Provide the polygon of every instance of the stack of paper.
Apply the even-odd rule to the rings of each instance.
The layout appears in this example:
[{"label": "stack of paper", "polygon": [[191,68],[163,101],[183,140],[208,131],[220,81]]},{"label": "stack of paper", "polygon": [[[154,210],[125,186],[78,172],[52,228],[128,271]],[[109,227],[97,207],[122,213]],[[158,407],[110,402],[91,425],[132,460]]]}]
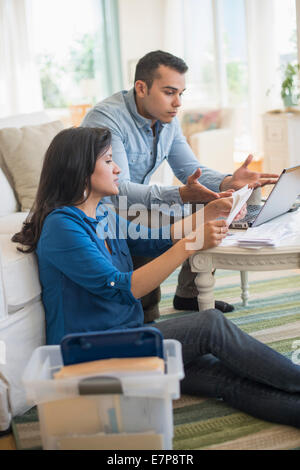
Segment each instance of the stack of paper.
[{"label": "stack of paper", "polygon": [[258,238],[244,237],[237,240],[237,244],[241,247],[245,247],[250,248],[250,247],[255,248],[260,248],[266,246],[276,246],[275,240],[271,238]]},{"label": "stack of paper", "polygon": [[227,219],[227,222],[229,226],[231,223],[250,197],[252,193],[253,189],[249,189],[248,185],[244,186],[244,187],[237,191],[232,194],[233,200],[233,204],[231,210],[231,211]]}]

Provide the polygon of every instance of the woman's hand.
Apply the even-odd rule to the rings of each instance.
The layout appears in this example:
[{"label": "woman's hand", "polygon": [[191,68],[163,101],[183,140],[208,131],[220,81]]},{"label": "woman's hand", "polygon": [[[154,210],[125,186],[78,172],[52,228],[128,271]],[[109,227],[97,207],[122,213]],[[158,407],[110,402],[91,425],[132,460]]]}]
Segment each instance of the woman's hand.
[{"label": "woman's hand", "polygon": [[204,250],[216,247],[220,244],[222,240],[226,237],[228,230],[228,226],[225,220],[213,220],[205,223],[201,226],[195,231],[190,234],[184,239],[181,241],[185,243],[185,249],[189,257],[190,256],[200,250]]},{"label": "woman's hand", "polygon": [[204,210],[204,221],[205,223],[216,219],[220,217],[228,217],[229,214],[231,210],[233,202],[233,198],[231,197],[224,197],[226,198],[217,199],[208,203],[205,207]]}]

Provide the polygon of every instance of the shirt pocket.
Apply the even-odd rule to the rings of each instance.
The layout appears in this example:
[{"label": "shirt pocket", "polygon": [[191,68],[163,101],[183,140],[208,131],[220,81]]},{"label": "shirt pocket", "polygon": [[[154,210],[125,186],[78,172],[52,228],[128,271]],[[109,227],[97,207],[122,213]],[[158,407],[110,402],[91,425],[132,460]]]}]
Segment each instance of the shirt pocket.
[{"label": "shirt pocket", "polygon": [[131,256],[127,243],[122,241],[124,243],[120,243],[116,250],[113,263],[120,271],[121,272],[128,272],[133,270],[133,268]]},{"label": "shirt pocket", "polygon": [[150,159],[148,154],[144,152],[132,152],[127,155],[130,174],[130,178],[132,182],[141,183],[146,175],[150,169]]}]

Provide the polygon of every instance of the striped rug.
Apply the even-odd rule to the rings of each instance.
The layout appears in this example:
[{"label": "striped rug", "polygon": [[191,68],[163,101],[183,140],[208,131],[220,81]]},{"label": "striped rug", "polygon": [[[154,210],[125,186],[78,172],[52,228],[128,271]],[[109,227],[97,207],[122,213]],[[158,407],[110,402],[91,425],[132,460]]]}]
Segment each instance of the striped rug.
[{"label": "striped rug", "polygon": [[[222,450],[276,450],[295,449],[300,450],[300,431],[292,427],[276,425],[259,420],[236,410],[220,401],[201,397],[193,397],[185,395],[173,402],[174,410],[174,439],[173,444],[174,450],[192,450],[199,449]],[[290,358],[293,351],[293,342],[300,339],[300,270],[249,273],[249,290],[250,298],[248,307],[243,307],[241,301],[240,277],[238,272],[218,270],[216,274],[215,298],[235,304],[235,311],[226,315],[245,331]],[[22,416],[13,419],[13,430],[18,449],[39,449],[41,444],[36,408]],[[178,269],[162,284],[162,298],[160,306],[161,320],[178,316],[188,312],[175,311],[172,304],[178,273]]]},{"label": "striped rug", "polygon": [[[242,329],[291,359],[293,351],[293,344],[296,340],[300,341],[300,270],[249,273],[249,304],[246,308],[242,306],[241,298],[240,277],[239,272],[218,270],[216,274],[215,298],[235,304],[235,311],[226,315],[230,319]],[[300,431],[292,427],[272,424],[252,417],[225,404],[221,401],[185,395],[174,402],[174,449],[183,450],[191,449],[236,450],[269,450],[300,449]],[[162,284],[162,297],[160,308],[162,316],[161,320],[184,314],[173,309],[172,302],[178,273],[178,269]]]}]

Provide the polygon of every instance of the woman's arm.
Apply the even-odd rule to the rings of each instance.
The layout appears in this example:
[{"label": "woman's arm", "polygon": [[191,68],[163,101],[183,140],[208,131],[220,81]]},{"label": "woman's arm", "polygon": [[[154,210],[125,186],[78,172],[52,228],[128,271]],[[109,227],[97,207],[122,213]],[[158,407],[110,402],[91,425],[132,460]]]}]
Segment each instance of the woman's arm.
[{"label": "woman's arm", "polygon": [[134,297],[139,298],[150,292],[157,287],[179,266],[191,255],[196,251],[203,250],[217,246],[227,234],[228,228],[225,220],[216,221],[216,217],[227,217],[231,210],[233,199],[228,197],[212,201],[203,208],[189,216],[174,223],[171,228],[171,237],[173,242],[173,246],[160,256],[133,272],[131,280],[131,291]]},{"label": "woman's arm", "polygon": [[157,258],[138,269],[133,272],[131,280],[131,292],[135,298],[139,298],[150,292],[157,287],[179,266],[191,255],[200,249],[203,250],[217,246],[227,234],[228,228],[224,220],[212,221],[206,223],[196,230],[192,232],[189,236],[178,241],[168,250]]},{"label": "woman's arm", "polygon": [[227,218],[231,210],[233,199],[232,197],[228,197],[224,198],[220,198],[210,202],[206,206],[195,212],[189,216],[179,220],[172,225],[171,230],[171,236],[173,243],[175,243],[186,236],[191,232],[196,230],[200,226],[206,223],[221,217]]}]

